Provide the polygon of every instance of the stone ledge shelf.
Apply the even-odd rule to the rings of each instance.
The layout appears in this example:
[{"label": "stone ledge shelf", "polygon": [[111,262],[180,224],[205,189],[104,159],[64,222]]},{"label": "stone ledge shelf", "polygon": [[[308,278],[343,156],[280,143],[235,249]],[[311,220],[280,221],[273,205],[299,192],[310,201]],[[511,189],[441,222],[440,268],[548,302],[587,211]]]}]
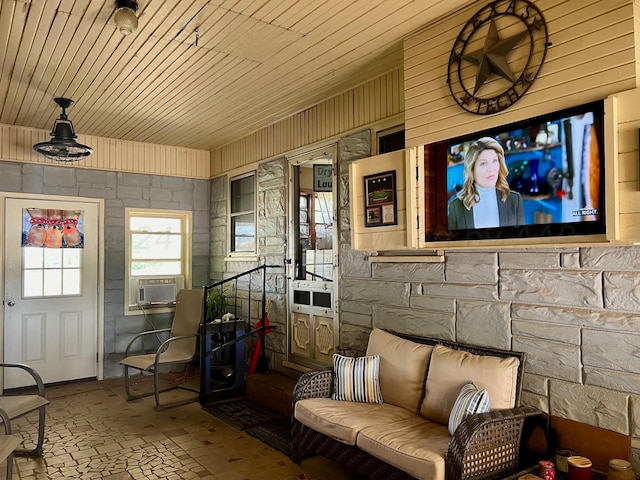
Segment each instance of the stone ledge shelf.
[{"label": "stone ledge shelf", "polygon": [[443,250],[411,251],[405,251],[401,250],[397,251],[391,250],[385,251],[375,251],[370,253],[367,260],[371,263],[445,263],[445,256]]}]

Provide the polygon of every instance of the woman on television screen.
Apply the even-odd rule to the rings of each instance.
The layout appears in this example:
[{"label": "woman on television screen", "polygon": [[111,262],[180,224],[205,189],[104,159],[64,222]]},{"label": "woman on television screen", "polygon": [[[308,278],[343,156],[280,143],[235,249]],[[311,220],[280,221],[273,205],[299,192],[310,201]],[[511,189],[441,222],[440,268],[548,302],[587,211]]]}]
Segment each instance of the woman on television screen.
[{"label": "woman on television screen", "polygon": [[524,225],[524,215],[523,202],[519,193],[510,189],[507,180],[508,171],[505,161],[504,150],[497,140],[491,137],[484,137],[475,141],[469,146],[464,159],[464,181],[463,186],[449,206],[448,221],[449,230],[473,229]]}]

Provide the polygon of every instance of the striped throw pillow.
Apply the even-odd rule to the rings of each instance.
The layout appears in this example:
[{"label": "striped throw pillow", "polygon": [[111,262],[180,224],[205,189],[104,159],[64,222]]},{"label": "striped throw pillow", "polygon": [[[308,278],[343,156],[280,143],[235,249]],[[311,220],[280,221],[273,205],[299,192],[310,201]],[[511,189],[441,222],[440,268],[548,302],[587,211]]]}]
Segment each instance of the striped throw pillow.
[{"label": "striped throw pillow", "polygon": [[380,357],[376,355],[355,358],[334,354],[333,358],[334,370],[334,391],[332,397],[333,400],[367,403],[383,403],[379,382],[379,369]]},{"label": "striped throw pillow", "polygon": [[462,388],[455,402],[449,417],[448,428],[452,436],[458,426],[468,414],[485,413],[490,411],[490,403],[488,393],[486,389],[479,390],[472,381],[468,381]]}]

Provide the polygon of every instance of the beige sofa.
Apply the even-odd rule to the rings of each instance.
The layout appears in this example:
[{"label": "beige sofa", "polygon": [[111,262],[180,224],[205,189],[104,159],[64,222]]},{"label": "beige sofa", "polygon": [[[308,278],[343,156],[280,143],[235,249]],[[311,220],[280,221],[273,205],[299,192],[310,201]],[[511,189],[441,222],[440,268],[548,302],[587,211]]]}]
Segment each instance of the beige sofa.
[{"label": "beige sofa", "polygon": [[[479,347],[431,338],[415,337],[374,329],[370,334],[366,356],[379,355],[379,384],[384,403],[362,403],[333,400],[334,373],[332,368],[310,371],[300,378],[294,391],[292,441],[292,458],[299,464],[305,455],[312,453],[322,454],[371,479],[414,478],[433,480],[466,479],[495,479],[517,471],[524,418],[541,413],[530,407],[519,407],[521,386],[525,357],[523,353]],[[448,429],[449,416],[461,388],[468,380],[488,392],[491,412],[468,415],[451,435]]]}]

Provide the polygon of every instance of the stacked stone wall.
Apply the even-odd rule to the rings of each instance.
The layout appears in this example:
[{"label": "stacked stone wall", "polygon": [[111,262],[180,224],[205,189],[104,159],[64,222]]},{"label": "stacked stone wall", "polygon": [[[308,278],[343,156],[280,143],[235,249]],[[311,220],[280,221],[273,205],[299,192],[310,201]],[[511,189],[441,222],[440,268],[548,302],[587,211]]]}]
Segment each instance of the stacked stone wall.
[{"label": "stacked stone wall", "polygon": [[[233,256],[228,253],[227,196],[229,185],[229,177],[225,175],[212,179],[211,238],[211,283],[235,276],[262,265],[269,265],[266,274],[266,297],[270,301],[269,322],[277,328],[266,337],[265,346],[272,368],[280,368],[285,357],[286,345],[286,289],[284,265],[287,229],[287,173],[288,164],[285,156],[256,165],[257,202],[256,221],[258,238],[257,255]],[[259,318],[262,307],[262,282],[256,276],[240,278],[237,287],[241,311],[249,313],[249,282],[251,282],[251,322],[255,323]],[[247,351],[249,356],[255,344],[255,338],[250,338]]]},{"label": "stacked stone wall", "polygon": [[355,252],[343,245],[341,260],[341,347],[356,354],[364,354],[371,328],[382,328],[480,345],[526,352],[527,360],[522,403],[534,406],[547,413],[632,436],[634,466],[640,466],[640,355],[640,247],[532,249],[501,251],[445,251],[445,263],[369,263],[366,252]]}]

